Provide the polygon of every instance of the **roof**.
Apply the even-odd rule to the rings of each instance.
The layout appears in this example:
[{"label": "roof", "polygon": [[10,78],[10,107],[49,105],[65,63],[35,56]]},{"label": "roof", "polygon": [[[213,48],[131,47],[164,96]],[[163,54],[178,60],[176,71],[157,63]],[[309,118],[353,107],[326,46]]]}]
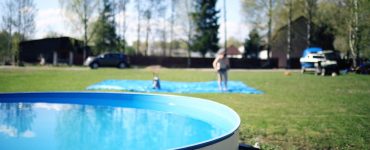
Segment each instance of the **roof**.
[{"label": "roof", "polygon": [[239,55],[242,53],[237,49],[239,48],[237,48],[233,45],[229,46],[227,49],[227,53],[226,51],[227,55]]}]

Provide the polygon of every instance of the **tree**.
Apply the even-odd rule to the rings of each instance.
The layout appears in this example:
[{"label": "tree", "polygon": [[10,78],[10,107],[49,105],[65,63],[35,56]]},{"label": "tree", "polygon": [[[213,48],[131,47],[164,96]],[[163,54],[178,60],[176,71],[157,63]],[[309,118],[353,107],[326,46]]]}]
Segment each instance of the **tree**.
[{"label": "tree", "polygon": [[227,39],[227,46],[226,47],[232,46],[232,45],[238,48],[239,47],[243,45],[243,43],[237,39],[233,37],[231,37]]},{"label": "tree", "polygon": [[33,34],[35,30],[35,22],[34,20],[37,10],[33,1],[34,0],[8,0],[3,3],[3,8],[4,12],[2,18],[3,22],[3,26],[9,35],[8,38],[7,43],[8,54],[10,54],[11,55],[13,64],[15,64],[18,55],[19,49],[19,43],[24,40],[30,38]]},{"label": "tree", "polygon": [[118,39],[115,28],[114,15],[112,7],[112,3],[108,0],[103,0],[103,7],[98,19],[94,25],[95,31],[95,35],[93,36],[93,40],[95,44],[95,46],[94,50],[95,54],[106,52],[117,51],[118,45]]},{"label": "tree", "polygon": [[358,43],[359,57],[368,58],[370,58],[370,17],[370,1],[360,1],[359,8],[359,20],[361,20],[359,23],[359,34],[358,32],[359,39]]},{"label": "tree", "polygon": [[193,39],[192,38],[192,43],[191,48],[195,51],[199,51],[204,58],[205,54],[210,51],[213,52],[217,52],[219,49],[218,43],[219,39],[217,35],[218,35],[218,31],[219,27],[218,20],[219,19],[218,15],[219,11],[215,8],[217,0],[196,0],[195,7],[195,12],[191,14],[195,25],[196,32]]},{"label": "tree", "polygon": [[244,54],[246,58],[256,58],[258,57],[261,39],[260,34],[259,36],[258,31],[255,27],[249,34],[249,39],[246,39],[245,43],[244,44],[245,50],[245,54]]},{"label": "tree", "polygon": [[[160,42],[159,41],[160,45],[158,48],[160,48],[163,56],[171,55],[171,50],[168,55],[167,52],[167,47],[172,47],[167,45],[167,31],[168,33],[167,26],[168,26],[167,19],[167,4],[165,1],[161,1],[154,6],[154,9],[157,15],[157,20],[159,20],[154,23],[155,24],[156,30],[159,36]],[[172,32],[171,30],[170,32]],[[170,34],[171,36],[171,33]]]},{"label": "tree", "polygon": [[291,29],[292,17],[292,8],[293,10],[292,2],[293,4],[292,0],[287,0],[285,4],[288,10],[288,21],[287,26],[288,24],[287,29],[288,27],[287,31],[288,29],[287,38],[287,52],[286,56],[287,60],[287,69],[290,69],[291,66],[290,61],[290,57],[292,50],[292,44],[291,42],[292,38],[291,34],[292,28]]},{"label": "tree", "polygon": [[15,22],[15,27],[20,35],[22,35],[21,41],[25,40],[23,38],[27,39],[31,37],[33,34],[35,30],[35,17],[37,10],[33,0],[16,0],[17,6],[16,6],[18,10],[17,15],[18,18],[17,19]]},{"label": "tree", "polygon": [[120,39],[121,39],[121,42],[119,42],[120,46],[122,49],[122,50],[126,52],[126,39],[127,23],[127,18],[126,13],[127,9],[127,5],[129,2],[129,0],[118,0],[118,8],[119,10],[117,11],[121,12],[122,20],[122,25],[121,27],[122,31]]},{"label": "tree", "polygon": [[146,21],[146,31],[145,46],[144,55],[147,56],[149,51],[149,40],[150,34],[152,30],[152,22],[151,20],[156,17],[160,16],[165,8],[163,4],[164,1],[162,0],[149,0],[149,2],[148,3],[144,3],[146,4],[144,8],[144,14],[143,14]]},{"label": "tree", "polygon": [[[174,39],[174,32],[173,34],[174,29],[175,17],[174,19],[175,15],[175,6],[180,2],[177,0],[171,0],[171,10],[170,25],[171,23],[170,28],[170,41],[171,41],[175,40]],[[172,42],[170,44],[170,49],[169,47],[170,53],[169,51],[171,57],[172,52],[174,47],[173,48]]]},{"label": "tree", "polygon": [[[12,36],[16,18],[15,17],[14,13],[15,15],[17,11],[15,5],[15,1],[11,0],[7,0],[6,2],[5,0],[2,6],[2,10],[4,10],[2,18],[3,23],[2,25],[5,31],[2,32],[2,38],[5,38],[3,42],[7,41],[6,42],[6,50],[7,51],[3,52],[2,56],[10,58],[12,58],[13,64],[15,61],[14,50],[12,47]],[[4,59],[8,59],[3,57],[4,61],[10,61]]]},{"label": "tree", "polygon": [[152,18],[152,12],[153,14],[152,8],[152,4],[154,4],[154,0],[150,0],[150,2],[148,3],[143,15],[146,20],[146,34],[145,45],[144,56],[147,56],[149,48],[149,41],[148,41],[149,39],[151,27],[150,26],[150,22]]},{"label": "tree", "polygon": [[323,15],[316,15],[316,24],[325,25],[327,30],[323,33],[331,33],[333,37],[334,41],[334,48],[342,52],[347,53],[349,58],[352,58],[353,62],[353,67],[357,66],[357,59],[361,57],[369,57],[370,49],[369,38],[370,40],[370,2],[366,0],[339,0],[335,1],[322,1],[318,3],[318,8],[317,13]]},{"label": "tree", "polygon": [[[272,25],[273,17],[273,12],[277,5],[279,1],[277,0],[242,0],[243,7],[242,7],[245,14],[248,18],[247,20],[251,21],[258,26],[262,26],[262,28],[264,28],[263,26],[267,26],[267,47],[268,53],[267,58],[270,59],[270,54],[272,35],[272,29],[273,23]],[[265,25],[260,25],[263,24]]]},{"label": "tree", "polygon": [[61,34],[58,33],[54,31],[51,30],[47,32],[45,38],[56,38],[61,37]]},{"label": "tree", "polygon": [[11,40],[10,35],[7,31],[4,30],[0,32],[0,53],[1,59],[0,57],[0,62],[6,62],[10,61],[11,55],[9,49],[9,44],[8,42],[10,38]]},{"label": "tree", "polygon": [[317,0],[305,0],[306,15],[308,20],[306,27],[307,27],[307,45],[310,46],[311,44],[312,27],[312,21],[313,17],[315,14],[317,7]]},{"label": "tree", "polygon": [[89,24],[91,21],[92,16],[94,15],[97,9],[96,8],[98,4],[98,0],[59,0],[59,2],[62,8],[64,8],[66,16],[70,19],[70,21],[74,27],[76,31],[83,31],[84,47],[83,54],[83,58],[86,58],[87,49],[87,45],[91,38],[91,35],[94,35],[90,33],[90,37],[88,37],[88,32],[90,29],[94,34],[94,30],[91,30],[90,28]]},{"label": "tree", "polygon": [[137,0],[136,3],[136,8],[138,17],[137,30],[137,39],[136,52],[135,50],[136,55],[138,55],[140,51],[140,44],[141,44],[140,40],[141,36],[140,38],[141,26],[141,13],[142,9],[141,7],[142,3],[141,5],[141,0]]},{"label": "tree", "polygon": [[196,3],[194,1],[186,0],[184,1],[179,1],[176,9],[178,10],[176,15],[177,15],[176,19],[179,24],[177,25],[181,26],[180,35],[182,35],[183,36],[178,36],[178,40],[182,41],[181,43],[185,44],[182,48],[187,50],[187,64],[189,68],[191,65],[191,54],[192,48],[191,50],[192,40],[193,36],[195,32],[194,31],[194,21],[192,17],[195,10],[194,4]]},{"label": "tree", "polygon": [[353,63],[353,67],[355,68],[358,66],[359,48],[359,1],[357,0],[351,0],[348,4],[348,5],[350,9],[350,16],[348,29],[349,31],[349,45],[352,56]]}]

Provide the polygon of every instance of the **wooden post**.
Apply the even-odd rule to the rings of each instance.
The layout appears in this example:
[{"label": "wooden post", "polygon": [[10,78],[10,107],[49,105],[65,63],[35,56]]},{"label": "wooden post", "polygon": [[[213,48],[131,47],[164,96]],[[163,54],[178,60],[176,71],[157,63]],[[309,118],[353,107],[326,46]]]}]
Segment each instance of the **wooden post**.
[{"label": "wooden post", "polygon": [[58,56],[57,51],[54,51],[53,54],[53,64],[55,67],[58,63]]}]

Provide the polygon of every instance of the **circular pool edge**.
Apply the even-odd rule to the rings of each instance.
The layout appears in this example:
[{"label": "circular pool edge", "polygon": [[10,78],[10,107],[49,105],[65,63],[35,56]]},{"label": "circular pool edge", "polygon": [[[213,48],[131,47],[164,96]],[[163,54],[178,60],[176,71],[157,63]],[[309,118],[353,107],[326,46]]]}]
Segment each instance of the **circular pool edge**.
[{"label": "circular pool edge", "polygon": [[[204,119],[214,118],[216,123],[221,121],[218,120],[225,121],[221,123],[228,123],[232,122],[232,128],[221,135],[204,141],[170,149],[238,149],[238,141],[240,121],[240,117],[234,110],[227,106],[223,104],[206,99],[193,97],[185,96],[162,94],[142,93],[120,92],[15,92],[11,93],[0,93],[0,102],[15,102],[9,100],[25,97],[31,98],[26,101],[18,100],[15,101],[22,102],[31,102],[35,103],[39,102],[52,103],[81,104],[92,104],[97,105],[102,104],[117,106],[110,103],[112,101],[101,101],[100,99],[98,104],[93,101],[89,101],[77,102],[67,99],[70,98],[79,98],[93,95],[97,98],[114,97],[118,97],[118,98],[127,96],[132,97],[134,100],[137,99],[143,100],[152,98],[151,101],[158,104],[151,106],[150,105],[151,109],[156,109],[165,111],[168,110],[174,110],[170,107],[176,106],[176,109],[185,110],[188,108],[192,108],[198,112],[205,112],[210,114],[202,114]],[[47,98],[61,98],[57,101],[48,101]],[[193,112],[186,112],[180,113],[188,113],[188,115],[194,115]],[[198,117],[203,117],[198,114],[197,118]],[[195,101],[197,105],[193,105]],[[152,99],[159,98],[161,98],[156,100]],[[208,107],[201,107],[207,105]],[[61,94],[64,97],[60,97]],[[207,108],[212,106],[213,108]],[[217,118],[213,116],[218,116]]]}]

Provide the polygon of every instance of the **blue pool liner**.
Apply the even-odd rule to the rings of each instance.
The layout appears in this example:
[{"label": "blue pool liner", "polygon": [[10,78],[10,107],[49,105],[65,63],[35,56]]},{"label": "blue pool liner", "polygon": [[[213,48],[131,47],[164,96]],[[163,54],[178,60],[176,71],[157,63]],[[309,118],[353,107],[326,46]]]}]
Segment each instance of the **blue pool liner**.
[{"label": "blue pool liner", "polygon": [[152,87],[153,81],[149,80],[104,80],[104,81],[91,85],[86,88],[88,90],[122,90],[134,92],[151,92],[174,93],[228,93],[232,93],[255,94],[263,94],[263,92],[259,90],[253,88],[246,85],[240,81],[228,81],[228,91],[219,90],[217,81],[199,82],[184,82],[162,81],[160,82],[161,86],[161,89],[153,89]]}]

